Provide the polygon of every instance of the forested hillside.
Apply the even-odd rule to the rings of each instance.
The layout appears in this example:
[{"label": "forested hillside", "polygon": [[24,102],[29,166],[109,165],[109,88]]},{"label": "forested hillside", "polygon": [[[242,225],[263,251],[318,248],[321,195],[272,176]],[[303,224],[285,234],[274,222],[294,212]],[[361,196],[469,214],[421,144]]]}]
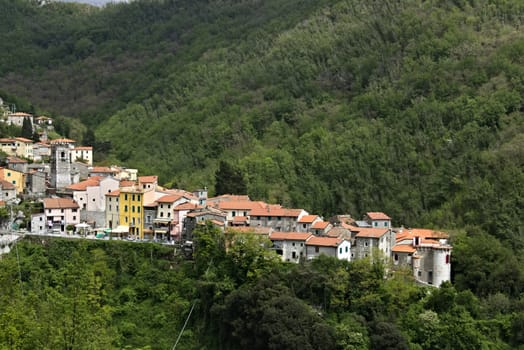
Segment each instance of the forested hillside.
[{"label": "forested hillside", "polygon": [[161,182],[187,188],[214,185],[214,174],[221,159],[229,162],[243,173],[250,196],[306,209],[324,215],[345,212],[358,216],[367,210],[383,210],[393,217],[396,224],[436,226],[450,228],[473,225],[511,243],[515,247],[522,247],[523,134],[522,101],[524,85],[524,35],[521,26],[524,13],[524,3],[517,0],[423,1],[314,1],[292,0],[246,1],[138,1],[98,8],[83,5],[57,3],[41,7],[25,0],[1,1],[0,84],[3,89],[32,101],[38,110],[80,119],[96,132],[99,155],[104,153],[105,161],[137,167],[143,172],[160,174]]},{"label": "forested hillside", "polygon": [[0,259],[0,349],[124,349],[143,350],[186,349],[416,349],[515,349],[523,345],[524,303],[517,298],[499,293],[479,298],[468,290],[460,290],[446,282],[440,289],[416,286],[408,271],[397,271],[384,280],[385,266],[378,258],[373,265],[366,259],[350,263],[324,256],[303,264],[282,264],[274,251],[265,249],[257,235],[235,234],[225,236],[210,225],[199,229],[194,260],[186,260],[177,255],[173,247],[120,241],[95,241],[34,237],[21,240],[12,253]]},{"label": "forested hillside", "polygon": [[349,213],[357,217],[369,210],[381,210],[393,217],[395,225],[436,227],[463,230],[469,234],[456,239],[456,284],[484,295],[500,291],[518,295],[522,290],[521,253],[523,248],[524,134],[523,102],[524,90],[524,3],[519,0],[419,1],[322,0],[212,1],[144,0],[98,8],[77,4],[55,3],[40,7],[30,0],[0,0],[0,87],[37,111],[81,122],[96,134],[95,151],[106,162],[138,167],[142,173],[158,174],[162,183],[188,189],[207,185],[213,193],[215,171],[222,160],[243,175],[250,198],[275,202],[327,216],[336,213]]}]

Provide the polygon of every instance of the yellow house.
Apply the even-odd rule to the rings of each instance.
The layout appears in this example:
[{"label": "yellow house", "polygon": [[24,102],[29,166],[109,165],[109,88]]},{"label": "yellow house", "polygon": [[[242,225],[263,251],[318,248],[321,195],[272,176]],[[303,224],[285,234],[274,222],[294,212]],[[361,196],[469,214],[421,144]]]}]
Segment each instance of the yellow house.
[{"label": "yellow house", "polygon": [[23,193],[25,186],[25,173],[21,172],[11,169],[0,167],[0,179],[3,180],[7,181],[14,185],[16,189],[17,195]]},{"label": "yellow house", "polygon": [[132,186],[130,187],[121,187],[119,197],[119,223],[120,225],[129,227],[129,234],[131,237],[143,239],[144,238],[143,233],[144,215],[143,211],[144,195],[143,191],[139,187]]}]

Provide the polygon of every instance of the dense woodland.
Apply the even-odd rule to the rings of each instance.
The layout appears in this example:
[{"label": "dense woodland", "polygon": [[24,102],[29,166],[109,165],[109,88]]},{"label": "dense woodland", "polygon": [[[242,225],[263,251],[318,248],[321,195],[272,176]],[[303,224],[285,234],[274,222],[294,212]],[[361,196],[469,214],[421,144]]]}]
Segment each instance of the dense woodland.
[{"label": "dense woodland", "polygon": [[[104,328],[97,333],[99,344],[91,347],[170,348],[195,299],[195,313],[182,339],[188,348],[294,348],[284,341],[307,342],[314,349],[335,345],[342,349],[387,348],[385,333],[397,335],[391,347],[432,348],[515,348],[524,343],[524,235],[522,230],[524,213],[524,2],[517,0],[344,0],[288,0],[246,1],[142,0],[98,8],[77,4],[53,3],[42,7],[29,0],[0,0],[0,97],[20,110],[57,117],[58,133],[93,144],[99,161],[139,168],[142,174],[158,174],[163,184],[187,189],[208,186],[212,193],[228,191],[222,182],[215,189],[215,172],[226,168],[238,178],[251,198],[302,208],[325,217],[344,212],[359,218],[365,211],[385,211],[397,225],[441,228],[453,233],[453,285],[433,292],[413,286],[407,277],[381,280],[382,268],[324,260],[301,266],[253,266],[222,251],[208,270],[209,261],[179,262],[156,246],[126,252],[124,245],[74,246],[20,244],[23,278],[18,286],[17,270],[2,269],[3,277],[17,280],[3,293],[1,310],[12,310],[15,324],[8,312],[0,313],[15,333],[30,327],[34,339],[51,345],[51,330],[30,323],[48,316],[68,325],[72,316],[56,308],[73,302],[80,291],[97,319],[84,322]],[[101,276],[94,268],[98,260],[107,262],[105,300],[91,301],[93,287],[71,291],[64,279],[76,274],[64,260],[88,270],[86,276]],[[37,288],[30,269],[42,267]],[[52,293],[61,294],[65,303],[53,304]],[[1,263],[16,268],[13,255]],[[9,348],[15,338],[3,338],[2,346]],[[154,296],[157,284],[166,287],[160,296]],[[300,335],[294,322],[304,318]],[[64,349],[88,348],[77,343]],[[75,252],[74,259],[57,257]],[[1,126],[3,137],[13,132]],[[74,277],[75,283],[95,283]]]}]

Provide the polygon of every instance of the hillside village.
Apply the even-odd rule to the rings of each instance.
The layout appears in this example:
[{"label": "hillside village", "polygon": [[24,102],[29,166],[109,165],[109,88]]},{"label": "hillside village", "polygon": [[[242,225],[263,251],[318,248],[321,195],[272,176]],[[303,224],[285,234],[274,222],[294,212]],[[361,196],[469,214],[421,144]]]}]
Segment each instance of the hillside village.
[{"label": "hillside village", "polygon": [[47,141],[45,130],[53,128],[53,119],[46,117],[34,117],[29,113],[6,113],[2,122],[21,127],[25,118],[45,137],[39,142],[20,137],[0,138],[0,149],[7,155],[6,166],[0,169],[0,205],[9,206],[22,200],[41,202],[44,210],[31,216],[30,233],[35,234],[55,233],[68,234],[95,234],[99,237],[142,241],[151,240],[191,246],[194,228],[201,224],[210,223],[222,230],[230,230],[267,237],[273,244],[273,248],[283,261],[297,263],[302,260],[311,260],[323,254],[350,261],[370,257],[378,250],[395,266],[410,267],[416,281],[423,284],[439,286],[442,282],[450,280],[451,266],[450,257],[452,249],[446,233],[428,229],[392,227],[392,218],[381,212],[368,212],[360,220],[344,213],[328,219],[302,209],[285,208],[280,205],[251,200],[247,195],[223,195],[209,198],[207,188],[190,191],[161,187],[156,175],[140,176],[137,170],[118,166],[103,167],[93,165],[93,147],[77,145],[76,140],[61,138]]}]

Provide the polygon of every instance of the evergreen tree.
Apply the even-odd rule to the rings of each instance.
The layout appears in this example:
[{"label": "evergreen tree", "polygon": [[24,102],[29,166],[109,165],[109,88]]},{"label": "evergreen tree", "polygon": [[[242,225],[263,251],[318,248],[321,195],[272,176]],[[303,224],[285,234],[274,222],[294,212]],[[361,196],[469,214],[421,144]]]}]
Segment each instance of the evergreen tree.
[{"label": "evergreen tree", "polygon": [[215,195],[230,194],[246,194],[247,192],[246,184],[240,169],[232,165],[225,161],[221,161],[218,169],[215,174]]},{"label": "evergreen tree", "polygon": [[33,135],[33,128],[32,123],[29,117],[24,117],[21,133],[21,137],[23,137],[28,139],[32,139]]}]

